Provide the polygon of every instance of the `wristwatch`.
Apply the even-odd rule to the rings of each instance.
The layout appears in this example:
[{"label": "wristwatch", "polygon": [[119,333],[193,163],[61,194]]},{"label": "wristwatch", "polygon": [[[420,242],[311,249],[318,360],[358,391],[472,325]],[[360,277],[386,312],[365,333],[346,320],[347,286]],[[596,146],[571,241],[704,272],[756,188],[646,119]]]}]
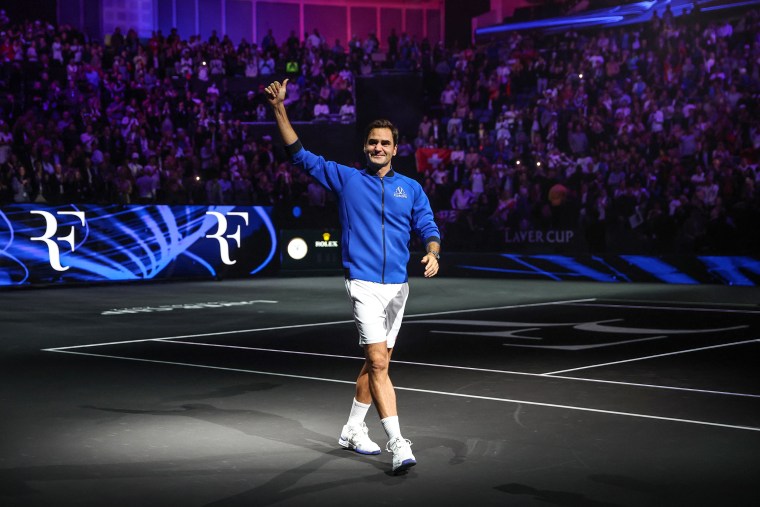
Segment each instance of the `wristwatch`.
[{"label": "wristwatch", "polygon": [[427,253],[435,256],[437,260],[440,260],[440,255],[438,251],[428,251]]}]

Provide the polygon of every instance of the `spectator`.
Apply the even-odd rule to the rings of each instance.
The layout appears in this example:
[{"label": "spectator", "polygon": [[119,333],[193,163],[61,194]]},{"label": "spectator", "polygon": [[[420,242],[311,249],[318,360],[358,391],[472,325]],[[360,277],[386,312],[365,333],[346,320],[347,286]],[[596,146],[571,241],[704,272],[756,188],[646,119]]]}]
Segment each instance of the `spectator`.
[{"label": "spectator", "polygon": [[159,188],[160,183],[158,174],[152,166],[147,165],[139,171],[135,181],[135,185],[137,192],[137,202],[143,204],[150,204],[155,203]]},{"label": "spectator", "polygon": [[324,98],[320,98],[317,103],[314,107],[313,113],[313,117],[315,121],[326,121],[330,114],[330,110]]},{"label": "spectator", "polygon": [[447,136],[447,140],[449,145],[455,145],[461,142],[463,137],[462,132],[463,126],[462,119],[458,115],[457,111],[454,111],[451,117],[448,121],[446,125]]},{"label": "spectator", "polygon": [[26,172],[25,166],[18,166],[12,178],[13,201],[17,203],[25,203],[31,201],[32,187],[32,183]]},{"label": "spectator", "polygon": [[467,211],[475,200],[475,196],[463,181],[453,193],[450,202],[452,210],[461,211]]},{"label": "spectator", "polygon": [[349,96],[346,101],[341,107],[339,112],[342,123],[351,123],[355,121],[356,117],[356,110],[352,99]]}]

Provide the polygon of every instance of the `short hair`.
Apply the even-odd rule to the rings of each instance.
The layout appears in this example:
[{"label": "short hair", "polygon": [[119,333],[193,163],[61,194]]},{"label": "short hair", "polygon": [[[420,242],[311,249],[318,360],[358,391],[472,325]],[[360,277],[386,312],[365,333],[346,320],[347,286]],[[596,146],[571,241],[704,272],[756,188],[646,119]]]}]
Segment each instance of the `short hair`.
[{"label": "short hair", "polygon": [[375,129],[390,129],[392,134],[394,146],[398,145],[399,132],[397,127],[389,120],[385,119],[376,119],[369,124],[366,128],[364,134],[364,143],[365,145],[369,137],[370,132]]}]

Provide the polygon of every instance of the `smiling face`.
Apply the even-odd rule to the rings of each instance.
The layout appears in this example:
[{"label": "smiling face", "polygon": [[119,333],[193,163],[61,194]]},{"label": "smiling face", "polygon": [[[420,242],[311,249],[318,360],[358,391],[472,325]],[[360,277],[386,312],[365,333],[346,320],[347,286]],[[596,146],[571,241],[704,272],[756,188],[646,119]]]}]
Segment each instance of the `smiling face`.
[{"label": "smiling face", "polygon": [[367,162],[370,169],[376,172],[383,177],[390,169],[392,157],[396,155],[397,149],[393,134],[390,128],[375,128],[370,130],[365,141],[364,150],[367,158]]}]

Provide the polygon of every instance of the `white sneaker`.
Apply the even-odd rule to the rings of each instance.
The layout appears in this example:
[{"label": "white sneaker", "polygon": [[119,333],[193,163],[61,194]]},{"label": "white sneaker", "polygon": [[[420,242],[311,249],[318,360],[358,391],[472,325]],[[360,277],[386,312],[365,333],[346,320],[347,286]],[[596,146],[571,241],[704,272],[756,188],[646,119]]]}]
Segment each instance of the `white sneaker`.
[{"label": "white sneaker", "polygon": [[401,437],[397,437],[387,443],[386,450],[393,453],[392,471],[395,476],[402,473],[411,467],[416,465],[416,460],[411,451],[411,442],[408,440]]},{"label": "white sneaker", "polygon": [[380,447],[369,438],[367,425],[363,422],[358,426],[344,425],[338,442],[342,447],[353,450],[358,453],[368,455],[376,455],[381,453]]}]

